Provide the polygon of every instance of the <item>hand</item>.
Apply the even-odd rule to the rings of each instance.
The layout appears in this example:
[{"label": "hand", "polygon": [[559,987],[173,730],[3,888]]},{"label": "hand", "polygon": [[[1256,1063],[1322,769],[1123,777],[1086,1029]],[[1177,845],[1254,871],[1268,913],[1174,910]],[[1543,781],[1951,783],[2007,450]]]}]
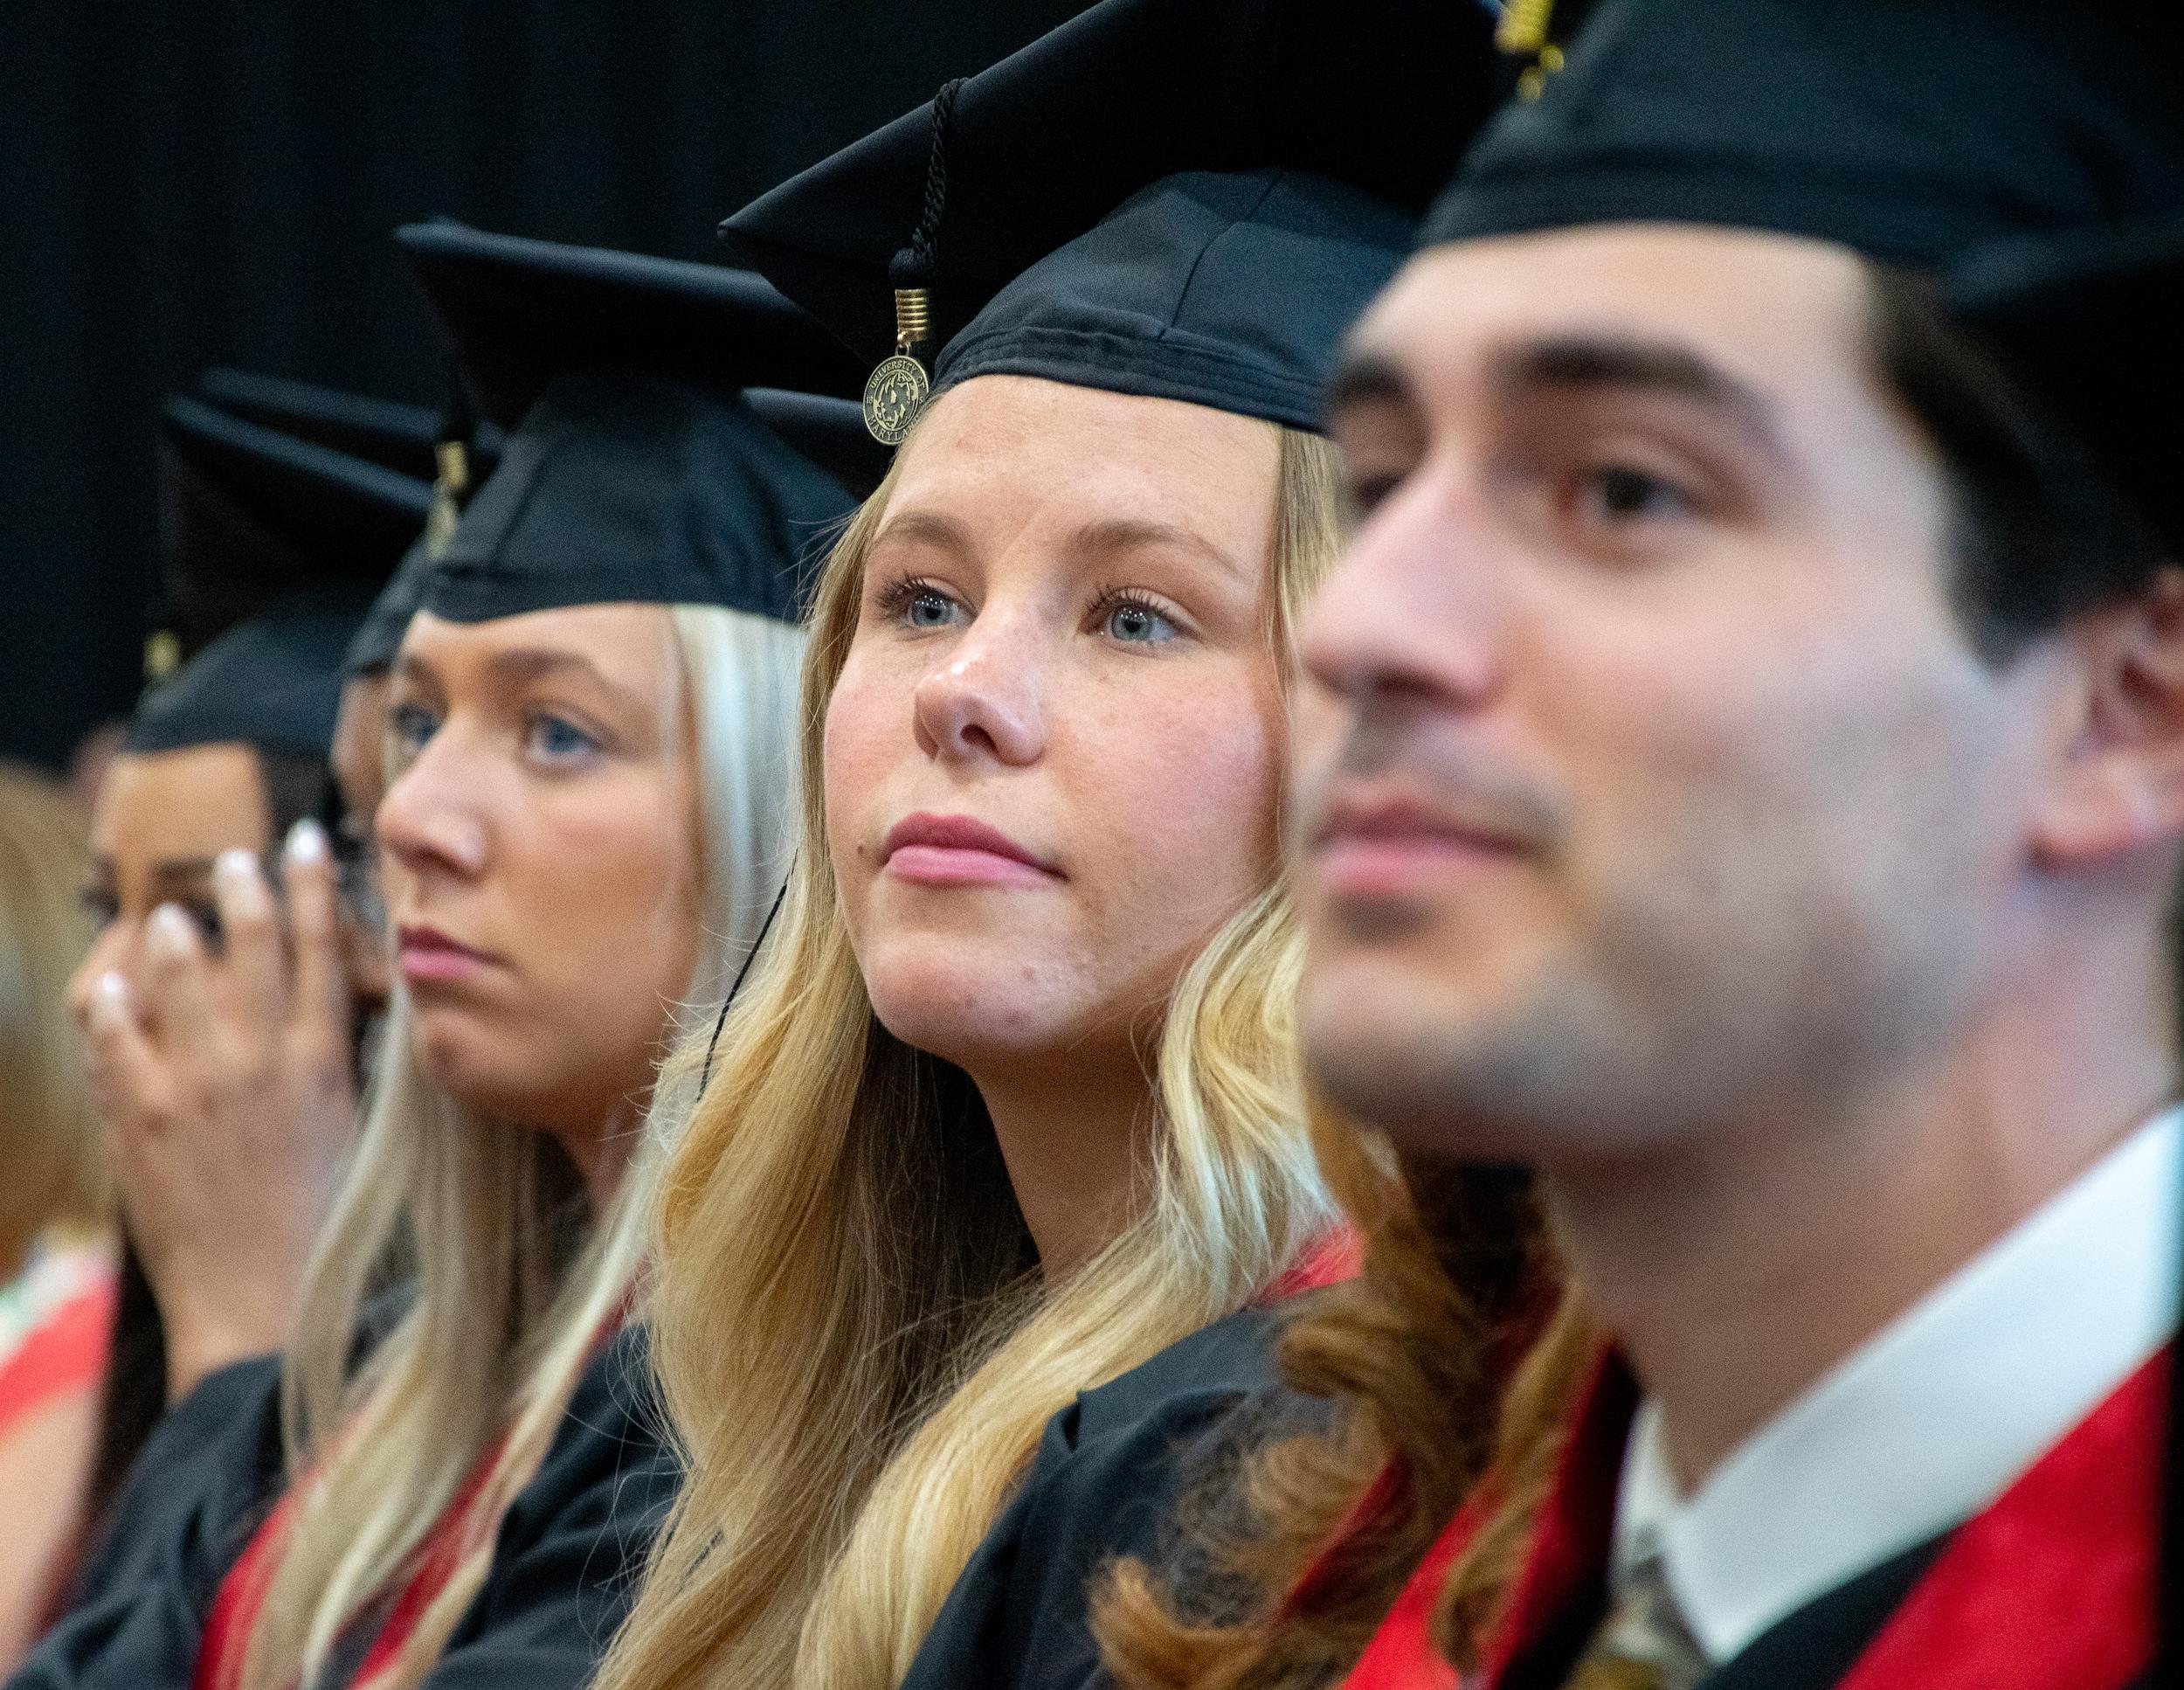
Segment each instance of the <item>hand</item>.
[{"label": "hand", "polygon": [[96,983],[86,1025],[93,1084],[107,1117],[123,1208],[166,1326],[169,1402],[179,1400],[206,1373],[246,1356],[286,1347],[292,1335],[306,1261],[337,1182],[356,1113],[351,1001],[332,864],[323,829],[307,820],[292,833],[282,862],[289,929],[286,945],[272,892],[251,852],[224,853],[213,872],[226,953],[210,957],[189,917],[171,904],[152,912],[137,983],[111,972]]}]

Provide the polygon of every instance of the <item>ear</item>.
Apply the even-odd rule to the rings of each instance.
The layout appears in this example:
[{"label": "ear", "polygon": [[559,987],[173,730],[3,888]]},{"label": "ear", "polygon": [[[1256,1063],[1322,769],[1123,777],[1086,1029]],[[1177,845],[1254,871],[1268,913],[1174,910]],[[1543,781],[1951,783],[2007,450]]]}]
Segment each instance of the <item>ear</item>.
[{"label": "ear", "polygon": [[2082,667],[2082,715],[2057,779],[2037,819],[2035,851],[2046,867],[2081,866],[2116,858],[2184,835],[2184,569],[2169,567],[2128,602],[2084,617],[2070,637]]}]

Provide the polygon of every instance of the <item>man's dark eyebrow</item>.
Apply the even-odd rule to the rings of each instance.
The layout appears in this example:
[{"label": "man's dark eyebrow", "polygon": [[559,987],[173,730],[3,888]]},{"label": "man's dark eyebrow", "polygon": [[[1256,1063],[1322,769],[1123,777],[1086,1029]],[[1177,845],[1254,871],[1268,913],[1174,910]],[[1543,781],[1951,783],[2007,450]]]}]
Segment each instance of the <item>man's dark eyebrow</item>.
[{"label": "man's dark eyebrow", "polygon": [[1506,401],[1541,390],[1615,390],[1676,398],[1718,412],[1776,455],[1782,455],[1776,407],[1755,388],[1688,347],[1675,343],[1607,336],[1573,336],[1532,342],[1499,355],[1493,361],[1490,379]]},{"label": "man's dark eyebrow", "polygon": [[1347,406],[1375,403],[1397,405],[1407,409],[1415,406],[1413,387],[1407,375],[1395,360],[1378,352],[1359,352],[1346,357],[1329,385],[1324,402],[1324,413],[1330,418]]},{"label": "man's dark eyebrow", "polygon": [[1088,524],[1074,536],[1073,549],[1083,555],[1096,556],[1142,547],[1167,547],[1192,553],[1234,575],[1253,579],[1253,570],[1206,537],[1181,525],[1151,520],[1116,517]]}]

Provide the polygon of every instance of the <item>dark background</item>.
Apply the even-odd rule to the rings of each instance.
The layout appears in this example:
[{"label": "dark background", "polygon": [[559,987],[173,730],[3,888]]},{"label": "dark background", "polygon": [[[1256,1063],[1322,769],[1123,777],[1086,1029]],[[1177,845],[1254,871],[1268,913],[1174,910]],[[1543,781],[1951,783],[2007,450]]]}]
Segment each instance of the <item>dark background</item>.
[{"label": "dark background", "polygon": [[715,257],[712,225],[748,197],[1053,26],[1085,0],[377,0],[362,6],[297,0],[67,0],[0,10],[0,458],[8,482],[0,502],[0,754],[59,766],[85,731],[127,710],[135,696],[155,567],[154,420],[159,398],[222,363],[430,405],[440,391],[439,346],[425,306],[386,238],[397,224],[444,213],[490,230],[697,259]]}]

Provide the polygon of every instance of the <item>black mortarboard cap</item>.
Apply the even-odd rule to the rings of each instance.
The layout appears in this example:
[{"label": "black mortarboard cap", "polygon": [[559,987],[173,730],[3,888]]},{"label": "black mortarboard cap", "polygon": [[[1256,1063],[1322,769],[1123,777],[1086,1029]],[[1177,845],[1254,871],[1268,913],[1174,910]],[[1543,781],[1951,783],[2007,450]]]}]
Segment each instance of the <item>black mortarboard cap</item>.
[{"label": "black mortarboard cap", "polygon": [[233,415],[197,399],[176,397],[167,403],[159,440],[163,585],[183,667],[154,688],[133,717],[127,744],[139,751],[236,739],[273,749],[324,752],[341,683],[342,650],[369,603],[425,522],[432,497],[429,482]]},{"label": "black mortarboard cap", "polygon": [[431,408],[348,392],[303,381],[224,367],[205,371],[197,381],[197,397],[235,416],[430,482],[438,474],[437,449],[443,437],[441,413]]},{"label": "black mortarboard cap", "polygon": [[356,627],[342,659],[342,670],[347,676],[368,677],[384,674],[392,665],[404,636],[420,604],[426,574],[435,561],[437,548],[422,534],[403,556],[394,572]]},{"label": "black mortarboard cap", "polygon": [[[1182,399],[1303,428],[1318,425],[1322,388],[1342,332],[1407,252],[1413,224],[1491,107],[1496,79],[1488,15],[1457,0],[1383,0],[1366,18],[1348,0],[1103,0],[1067,24],[772,190],[722,225],[731,251],[833,328],[866,364],[917,348],[937,387],[989,373],[1026,374],[1081,385]],[[889,364],[874,379],[874,433],[898,440],[905,420],[883,393]]]},{"label": "black mortarboard cap", "polygon": [[[500,466],[462,516],[445,553],[420,575],[420,606],[454,620],[478,620],[556,606],[605,602],[711,603],[791,620],[798,614],[802,561],[849,508],[842,486],[763,421],[741,391],[757,385],[824,395],[854,391],[861,372],[822,329],[759,278],[724,268],[482,233],[450,222],[404,227],[397,239],[422,281],[487,418],[508,431]],[[839,405],[811,423],[839,431],[847,412]]]},{"label": "black mortarboard cap", "polygon": [[429,570],[447,548],[462,512],[481,482],[489,478],[506,444],[501,429],[480,417],[451,365],[451,384],[458,390],[435,422],[434,462],[436,476],[432,509],[425,530],[412,544],[354,633],[343,664],[349,676],[370,676],[384,673],[391,666],[409,624],[418,607]]},{"label": "black mortarboard cap", "polygon": [[361,458],[235,416],[197,399],[178,396],[167,401],[158,437],[162,581],[167,622],[184,659],[244,618],[298,589],[328,586],[375,592],[424,525],[431,501],[431,484]]},{"label": "black mortarboard cap", "polygon": [[240,742],[264,749],[324,758],[330,746],[343,678],[344,655],[369,599],[362,592],[330,586],[293,592],[219,635],[147,694],[129,722],[125,745],[131,752],[159,751],[206,744]]},{"label": "black mortarboard cap", "polygon": [[[443,543],[465,498],[497,461],[501,431],[478,419],[467,395],[458,395],[441,410],[351,393],[312,383],[230,368],[214,368],[199,376],[197,396],[233,415],[316,445],[327,447],[432,484],[447,509],[429,521],[356,631],[343,665],[349,675],[377,673],[390,665],[415,606],[422,558],[435,530]],[[461,448],[451,461],[450,446]]]},{"label": "black mortarboard cap", "polygon": [[2184,274],[2184,8],[2127,0],[2058,7],[2049,0],[1600,0],[1529,100],[1513,102],[1487,131],[1425,222],[1427,243],[1633,220],[1724,225],[1822,239],[1932,279],[1945,304],[2084,439],[2172,544],[2184,545],[2184,488],[2175,395],[2184,388],[2184,337],[2176,326]]}]

